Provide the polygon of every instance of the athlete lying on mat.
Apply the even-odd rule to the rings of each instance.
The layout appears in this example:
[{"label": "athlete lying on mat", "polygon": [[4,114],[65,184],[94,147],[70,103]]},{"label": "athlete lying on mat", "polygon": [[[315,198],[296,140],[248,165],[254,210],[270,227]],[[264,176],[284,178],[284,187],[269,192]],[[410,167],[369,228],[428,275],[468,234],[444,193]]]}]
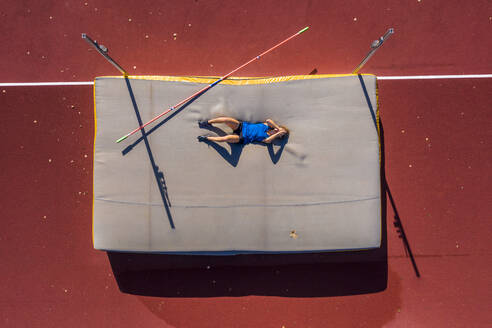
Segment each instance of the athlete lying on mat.
[{"label": "athlete lying on mat", "polygon": [[231,117],[219,117],[207,121],[199,122],[199,127],[204,128],[209,127],[215,123],[224,123],[233,130],[233,134],[218,137],[206,136],[198,136],[198,141],[207,141],[235,143],[247,144],[253,142],[261,142],[270,143],[274,140],[283,136],[289,133],[289,131],[286,127],[277,125],[273,120],[268,119],[264,122],[258,123],[252,123],[244,121],[242,122]]}]

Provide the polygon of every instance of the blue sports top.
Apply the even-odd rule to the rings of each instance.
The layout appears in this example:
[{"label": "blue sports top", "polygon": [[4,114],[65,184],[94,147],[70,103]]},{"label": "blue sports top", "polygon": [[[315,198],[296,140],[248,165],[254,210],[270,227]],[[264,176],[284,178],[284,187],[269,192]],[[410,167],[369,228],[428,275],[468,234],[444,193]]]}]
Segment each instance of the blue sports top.
[{"label": "blue sports top", "polygon": [[267,133],[267,132],[269,128],[266,124],[262,123],[256,123],[242,122],[242,136],[244,139],[244,144],[247,144],[256,141],[261,141],[269,137]]}]

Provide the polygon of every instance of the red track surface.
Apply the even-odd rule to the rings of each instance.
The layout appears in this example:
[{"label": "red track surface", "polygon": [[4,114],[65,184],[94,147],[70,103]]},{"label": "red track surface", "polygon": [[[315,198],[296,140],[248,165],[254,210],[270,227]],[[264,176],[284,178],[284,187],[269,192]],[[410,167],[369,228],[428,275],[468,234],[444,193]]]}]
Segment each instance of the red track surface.
[{"label": "red track surface", "polygon": [[[91,249],[91,229],[93,104],[91,87],[4,87],[0,94],[2,107],[1,148],[4,158],[0,172],[2,227],[0,231],[1,277],[0,325],[10,327],[101,327],[113,326],[216,327],[488,327],[492,321],[490,272],[492,267],[490,214],[491,128],[492,79],[474,80],[380,81],[380,107],[385,136],[387,178],[422,278],[417,278],[392,225],[391,206],[388,211],[388,287],[384,292],[352,296],[303,298],[262,296],[197,298],[144,297],[120,293],[105,253]],[[109,47],[111,55],[133,74],[221,75],[306,25],[312,26],[308,32],[245,70],[239,75],[252,76],[306,74],[317,68],[319,73],[347,73],[364,57],[371,41],[393,26],[396,33],[363,70],[381,75],[492,73],[490,61],[492,6],[488,1],[463,2],[418,0],[402,5],[397,1],[266,2],[234,2],[189,1],[157,5],[150,1],[136,1],[124,6],[119,2],[44,2],[4,3],[0,13],[4,51],[0,62],[1,82],[52,81],[85,81],[99,75],[113,75],[118,73],[79,38],[82,31]]]}]

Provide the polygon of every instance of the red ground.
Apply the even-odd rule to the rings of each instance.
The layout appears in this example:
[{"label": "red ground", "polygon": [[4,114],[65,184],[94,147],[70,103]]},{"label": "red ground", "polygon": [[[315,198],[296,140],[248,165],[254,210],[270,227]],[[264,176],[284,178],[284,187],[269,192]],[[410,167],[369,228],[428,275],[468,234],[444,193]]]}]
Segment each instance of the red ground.
[{"label": "red ground", "polygon": [[[492,79],[470,80],[380,81],[380,110],[385,132],[387,178],[422,277],[417,278],[392,225],[391,206],[388,212],[388,287],[384,292],[352,296],[300,298],[261,296],[197,298],[166,298],[136,296],[120,293],[105,253],[91,249],[91,231],[93,104],[91,87],[3,87],[0,94],[2,109],[1,148],[3,156],[0,183],[2,187],[0,245],[2,264],[0,268],[0,325],[10,327],[101,327],[112,326],[215,327],[489,327],[491,322],[491,266],[490,179]],[[116,1],[60,2],[11,2],[0,7],[3,52],[0,64],[1,82],[61,81],[85,81],[99,75],[113,75],[118,73],[79,38],[82,31],[109,47],[112,57],[134,74],[221,75],[308,24],[311,30],[238,74],[248,76],[306,74],[317,68],[319,73],[347,73],[364,57],[371,41],[391,26],[397,31],[363,70],[380,75],[492,73],[489,53],[491,48],[492,6],[489,1],[468,2],[416,0],[401,6],[400,1],[239,2],[185,1],[157,5],[150,1],[136,1],[126,5]]]}]

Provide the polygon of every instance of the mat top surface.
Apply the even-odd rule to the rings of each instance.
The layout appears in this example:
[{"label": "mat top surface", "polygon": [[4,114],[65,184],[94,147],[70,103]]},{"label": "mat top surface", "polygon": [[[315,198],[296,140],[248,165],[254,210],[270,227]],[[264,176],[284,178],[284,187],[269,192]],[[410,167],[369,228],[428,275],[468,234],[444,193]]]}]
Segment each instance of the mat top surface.
[{"label": "mat top surface", "polygon": [[[145,129],[146,141],[140,131],[118,145],[115,140],[139,126],[137,112],[144,123],[211,82],[207,79],[114,77],[96,78],[95,99],[97,124],[94,154],[94,185],[93,240],[95,249],[127,251],[162,252],[296,252],[363,249],[379,247],[381,232],[379,151],[378,135],[371,110],[376,111],[376,77],[348,75],[336,77],[313,77],[306,76],[271,79],[233,79],[215,86],[183,108],[177,109]],[[237,145],[196,142],[199,135],[219,135],[232,132],[227,126],[219,125],[213,130],[199,129],[197,121],[229,115],[243,121],[260,122],[269,118],[290,129],[289,139],[269,145],[259,144]]]}]

